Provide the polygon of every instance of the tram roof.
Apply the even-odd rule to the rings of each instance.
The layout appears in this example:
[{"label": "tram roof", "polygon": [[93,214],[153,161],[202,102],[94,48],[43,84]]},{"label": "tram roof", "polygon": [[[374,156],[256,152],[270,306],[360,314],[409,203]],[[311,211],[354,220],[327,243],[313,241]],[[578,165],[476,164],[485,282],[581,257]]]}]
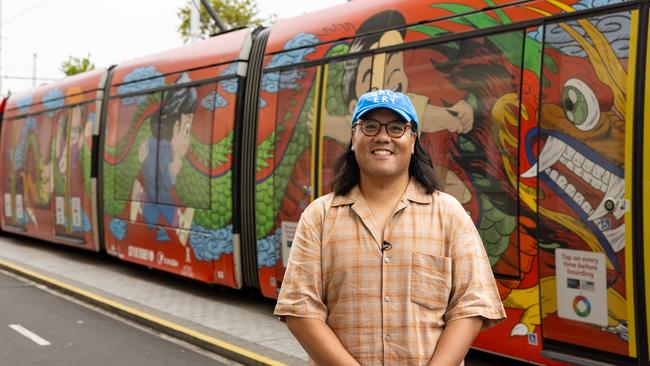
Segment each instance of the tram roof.
[{"label": "tram roof", "polygon": [[107,68],[99,68],[36,87],[36,88],[12,94],[8,99],[7,104],[5,118],[20,115],[27,113],[36,113],[40,111],[77,103],[94,98],[96,92],[104,86]]},{"label": "tram roof", "polygon": [[252,29],[246,28],[219,34],[210,38],[169,50],[123,62],[114,69],[111,81],[112,86],[145,81],[150,79],[213,66],[239,61],[243,51],[245,54],[250,44],[250,34]]},{"label": "tram roof", "polygon": [[[278,54],[286,53],[295,55],[302,54],[302,60],[326,57],[326,51],[320,49],[329,48],[338,43],[345,43],[354,38],[375,35],[393,29],[397,30],[414,29],[421,37],[430,39],[433,35],[419,29],[422,25],[438,28],[436,35],[488,28],[504,24],[543,17],[542,13],[555,14],[567,11],[547,0],[495,0],[493,6],[487,8],[484,0],[467,0],[460,4],[450,4],[449,0],[412,1],[396,0],[375,0],[373,1],[353,1],[299,16],[280,20],[273,25],[265,51],[267,67],[279,66],[275,63],[268,64],[269,57]],[[477,13],[484,13],[494,21],[481,25],[468,23],[467,18],[463,21],[458,21],[458,17],[463,16],[471,17]],[[417,40],[417,37],[403,41],[408,42]],[[298,63],[293,60],[282,65]],[[358,50],[347,50],[346,53],[352,53]]]}]

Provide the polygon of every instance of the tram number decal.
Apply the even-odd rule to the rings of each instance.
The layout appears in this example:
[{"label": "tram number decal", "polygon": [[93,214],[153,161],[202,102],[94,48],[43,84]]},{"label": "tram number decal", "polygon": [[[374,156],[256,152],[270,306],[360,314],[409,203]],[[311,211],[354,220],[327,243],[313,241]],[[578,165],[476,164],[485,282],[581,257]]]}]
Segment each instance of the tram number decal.
[{"label": "tram number decal", "polygon": [[73,227],[80,227],[82,226],[81,221],[82,223],[81,214],[81,207],[80,198],[78,197],[74,197],[71,199],[72,215],[72,221]]},{"label": "tram number decal", "polygon": [[21,194],[16,194],[16,219],[21,222],[24,218],[23,203],[23,198]]},{"label": "tram number decal", "polygon": [[64,198],[61,196],[57,196],[55,199],[55,210],[56,214],[55,215],[56,225],[65,225],[64,204]]},{"label": "tram number decal", "polygon": [[10,193],[5,193],[4,196],[4,201],[5,217],[9,218],[12,217],[12,197]]}]

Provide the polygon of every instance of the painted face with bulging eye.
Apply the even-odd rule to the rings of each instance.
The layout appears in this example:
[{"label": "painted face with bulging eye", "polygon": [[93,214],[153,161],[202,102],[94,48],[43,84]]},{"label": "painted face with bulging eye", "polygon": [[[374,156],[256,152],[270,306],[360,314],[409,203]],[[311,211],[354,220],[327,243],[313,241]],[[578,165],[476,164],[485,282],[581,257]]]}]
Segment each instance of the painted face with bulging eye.
[{"label": "painted face with bulging eye", "polygon": [[579,79],[569,79],[565,84],[562,91],[562,104],[564,108],[566,118],[575,125],[575,127],[582,131],[587,131],[592,130],[600,119],[600,107],[597,99],[591,88]]}]

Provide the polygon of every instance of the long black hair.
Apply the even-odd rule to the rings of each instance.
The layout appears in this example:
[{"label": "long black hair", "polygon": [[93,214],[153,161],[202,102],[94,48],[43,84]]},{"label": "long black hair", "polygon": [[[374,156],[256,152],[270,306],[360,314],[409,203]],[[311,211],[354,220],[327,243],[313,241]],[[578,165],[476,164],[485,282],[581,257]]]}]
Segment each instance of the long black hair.
[{"label": "long black hair", "polygon": [[[350,142],[345,150],[338,158],[335,163],[334,168],[335,175],[332,184],[332,190],[336,195],[343,196],[350,192],[360,181],[360,170],[354,152],[351,148],[353,144]],[[411,156],[409,164],[409,176],[415,178],[423,187],[426,193],[430,194],[437,190],[439,186],[434,173],[432,161],[430,157],[421,144],[418,137],[416,137],[414,148],[414,152]]]}]

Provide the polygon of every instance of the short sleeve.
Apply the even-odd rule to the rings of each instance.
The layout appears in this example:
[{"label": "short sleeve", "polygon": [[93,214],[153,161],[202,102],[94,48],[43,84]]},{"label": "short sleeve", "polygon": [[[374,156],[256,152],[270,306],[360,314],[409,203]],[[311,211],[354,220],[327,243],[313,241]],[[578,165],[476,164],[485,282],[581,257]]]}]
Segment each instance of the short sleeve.
[{"label": "short sleeve", "polygon": [[453,230],[450,236],[451,244],[452,270],[452,290],[447,311],[444,317],[445,322],[476,316],[484,317],[483,329],[491,327],[506,317],[505,311],[502,304],[490,264],[481,239],[470,217],[456,200],[450,203],[448,222]]},{"label": "short sleeve", "polygon": [[283,280],[274,313],[283,320],[285,316],[312,318],[320,319],[326,322],[327,316],[327,309],[322,299],[321,254],[321,230],[322,224],[318,214],[319,207],[315,207],[316,200],[302,215],[297,226],[288,261],[287,269]]}]

